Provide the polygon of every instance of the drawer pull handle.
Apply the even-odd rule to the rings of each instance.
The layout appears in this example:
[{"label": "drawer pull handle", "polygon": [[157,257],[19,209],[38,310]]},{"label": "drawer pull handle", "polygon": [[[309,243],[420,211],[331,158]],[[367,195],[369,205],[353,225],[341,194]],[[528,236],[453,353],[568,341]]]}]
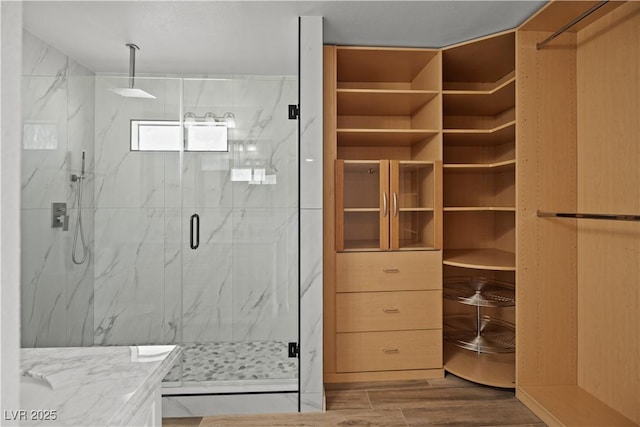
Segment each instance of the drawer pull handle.
[{"label": "drawer pull handle", "polygon": [[397,268],[385,268],[384,267],[383,272],[388,273],[398,273],[401,271]]},{"label": "drawer pull handle", "polygon": [[382,351],[386,354],[392,354],[399,353],[399,349],[397,348],[384,348]]},{"label": "drawer pull handle", "polygon": [[400,312],[399,309],[395,308],[384,308],[382,311],[385,313],[398,313]]}]

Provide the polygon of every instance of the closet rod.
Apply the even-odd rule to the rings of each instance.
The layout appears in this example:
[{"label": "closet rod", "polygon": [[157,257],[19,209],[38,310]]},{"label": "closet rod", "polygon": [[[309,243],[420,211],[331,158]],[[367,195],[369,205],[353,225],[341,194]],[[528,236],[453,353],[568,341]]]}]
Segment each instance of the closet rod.
[{"label": "closet rod", "polygon": [[543,41],[536,44],[537,51],[541,49],[545,46],[551,41],[566,31],[570,28],[578,23],[599,9],[603,6],[608,3],[608,0],[603,0],[598,3],[567,24],[547,38]]},{"label": "closet rod", "polygon": [[609,214],[601,214],[579,213],[569,213],[547,212],[539,211],[538,209],[537,214],[538,217],[555,217],[566,218],[589,219],[607,220],[630,221],[640,221],[640,215],[631,215]]}]

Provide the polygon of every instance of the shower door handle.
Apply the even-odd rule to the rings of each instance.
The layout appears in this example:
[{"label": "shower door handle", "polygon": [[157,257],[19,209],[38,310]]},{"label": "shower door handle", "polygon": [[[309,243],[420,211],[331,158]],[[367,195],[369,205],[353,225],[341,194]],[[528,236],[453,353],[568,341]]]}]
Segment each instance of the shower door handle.
[{"label": "shower door handle", "polygon": [[190,247],[193,251],[199,247],[199,236],[200,232],[199,221],[199,214],[193,214],[190,218]]}]

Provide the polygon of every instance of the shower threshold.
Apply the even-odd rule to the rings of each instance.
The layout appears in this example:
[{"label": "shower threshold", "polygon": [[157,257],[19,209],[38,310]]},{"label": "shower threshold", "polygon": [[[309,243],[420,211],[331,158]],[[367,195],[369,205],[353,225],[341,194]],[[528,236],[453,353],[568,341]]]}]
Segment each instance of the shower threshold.
[{"label": "shower threshold", "polygon": [[239,342],[188,343],[183,345],[182,365],[176,364],[163,381],[162,395],[253,393],[294,392],[298,390],[298,358],[288,358],[288,341],[247,341]]}]

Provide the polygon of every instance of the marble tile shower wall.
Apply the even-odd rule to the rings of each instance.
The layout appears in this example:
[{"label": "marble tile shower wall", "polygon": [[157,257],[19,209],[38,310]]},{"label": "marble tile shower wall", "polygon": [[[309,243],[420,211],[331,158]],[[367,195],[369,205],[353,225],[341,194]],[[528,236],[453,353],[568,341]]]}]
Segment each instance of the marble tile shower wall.
[{"label": "marble tile shower wall", "polygon": [[[298,284],[298,163],[296,122],[287,120],[287,104],[297,103],[297,81],[293,78],[178,79],[169,78],[136,79],[137,86],[157,96],[155,100],[126,99],[115,95],[107,88],[123,85],[122,80],[100,76],[96,79],[95,290],[95,344],[196,342],[242,340],[294,340],[297,336]],[[230,153],[185,153],[181,171],[179,153],[133,152],[129,149],[130,119],[179,120],[181,83],[185,110],[201,117],[208,111],[220,116],[226,112],[234,112],[237,128],[229,130]],[[231,169],[265,169],[267,174],[275,175],[276,184],[262,185],[233,180]],[[188,240],[188,218],[196,212],[200,217],[200,248],[191,251]]]},{"label": "marble tile shower wall", "polygon": [[[94,92],[93,73],[26,31],[23,34],[23,112],[23,128],[21,202],[22,245],[21,270],[21,334],[23,347],[65,346],[91,345],[93,341],[93,207]],[[86,151],[88,178],[85,182],[82,208],[85,236],[91,252],[86,263],[78,266],[72,263],[71,254],[74,228],[77,217],[75,184],[70,183],[70,174],[80,173],[81,150]],[[66,202],[69,210],[69,231],[51,227],[51,202]]]}]

